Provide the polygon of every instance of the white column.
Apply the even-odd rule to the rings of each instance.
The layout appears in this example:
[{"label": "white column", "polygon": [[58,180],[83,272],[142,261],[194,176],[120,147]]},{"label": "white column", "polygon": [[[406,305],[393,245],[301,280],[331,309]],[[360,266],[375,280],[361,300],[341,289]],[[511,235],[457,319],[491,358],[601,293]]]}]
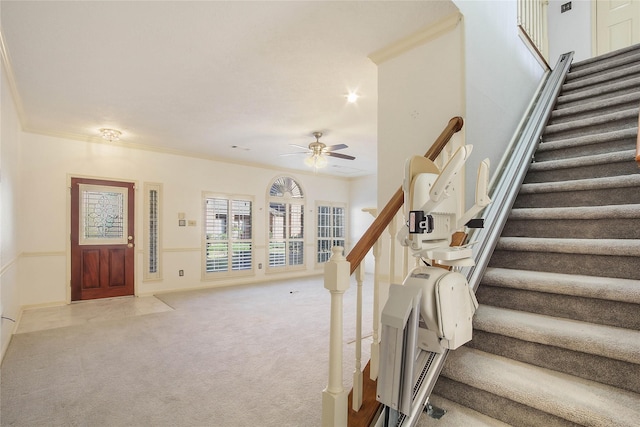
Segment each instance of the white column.
[{"label": "white column", "polygon": [[355,366],[353,380],[353,399],[352,406],[355,411],[359,410],[362,404],[363,388],[363,377],[361,357],[362,357],[362,303],[362,288],[365,275],[365,266],[363,260],[356,270],[357,291],[356,314],[355,359]]},{"label": "white column", "polygon": [[350,264],[344,256],[342,247],[333,247],[331,259],[324,266],[324,286],[331,292],[331,305],[329,363],[329,379],[327,387],[323,390],[322,399],[322,427],[346,427],[348,411],[348,392],[343,388],[342,368],[343,317],[343,294],[349,288],[350,272]]}]

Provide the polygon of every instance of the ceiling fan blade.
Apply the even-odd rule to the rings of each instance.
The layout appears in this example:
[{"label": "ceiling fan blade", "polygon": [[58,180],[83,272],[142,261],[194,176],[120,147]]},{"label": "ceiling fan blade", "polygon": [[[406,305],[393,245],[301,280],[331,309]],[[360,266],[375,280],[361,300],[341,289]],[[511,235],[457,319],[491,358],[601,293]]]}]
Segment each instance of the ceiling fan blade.
[{"label": "ceiling fan blade", "polygon": [[298,148],[305,150],[310,151],[308,147],[303,146],[295,144],[289,144],[290,146]]},{"label": "ceiling fan blade", "polygon": [[329,152],[324,153],[328,156],[344,159],[350,160],[354,160],[355,158],[355,157],[348,155],[339,153]]},{"label": "ceiling fan blade", "polygon": [[337,144],[335,145],[328,146],[323,150],[326,152],[341,150],[349,147],[345,144]]},{"label": "ceiling fan blade", "polygon": [[300,152],[282,153],[278,155],[283,156],[298,155],[302,154],[307,155],[309,154],[309,151],[298,151]]}]

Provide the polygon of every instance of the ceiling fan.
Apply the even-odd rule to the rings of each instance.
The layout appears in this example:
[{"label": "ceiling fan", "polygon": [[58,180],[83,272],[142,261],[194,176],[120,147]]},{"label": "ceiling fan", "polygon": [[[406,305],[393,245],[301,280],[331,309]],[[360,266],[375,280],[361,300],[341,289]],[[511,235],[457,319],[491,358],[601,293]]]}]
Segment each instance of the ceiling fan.
[{"label": "ceiling fan", "polygon": [[303,154],[310,154],[305,160],[306,165],[317,169],[325,167],[327,164],[327,160],[325,156],[329,156],[349,160],[355,160],[354,156],[338,153],[335,152],[349,147],[345,144],[338,144],[329,146],[319,141],[323,134],[322,132],[313,132],[313,135],[317,140],[309,144],[308,148],[295,144],[289,144],[292,146],[306,150],[304,151],[293,153],[288,153],[284,155]]}]

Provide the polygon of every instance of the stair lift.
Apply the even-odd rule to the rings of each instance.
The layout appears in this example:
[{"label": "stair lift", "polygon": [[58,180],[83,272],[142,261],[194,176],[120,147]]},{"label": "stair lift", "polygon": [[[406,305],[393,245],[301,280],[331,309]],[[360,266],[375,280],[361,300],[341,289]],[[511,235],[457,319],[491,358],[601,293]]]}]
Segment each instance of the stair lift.
[{"label": "stair lift", "polygon": [[411,157],[405,164],[405,177],[403,183],[405,224],[396,236],[402,245],[408,247],[414,257],[421,259],[425,265],[412,269],[401,285],[391,284],[388,299],[382,311],[381,322],[380,364],[377,387],[377,400],[383,404],[383,415],[375,425],[386,427],[403,425],[416,405],[426,406],[428,395],[416,400],[417,391],[428,373],[433,356],[449,349],[455,349],[472,339],[472,318],[478,306],[476,298],[465,277],[458,272],[430,265],[431,260],[455,270],[461,267],[474,266],[470,245],[450,247],[453,233],[464,228],[482,228],[483,219],[473,219],[491,201],[487,194],[489,167],[489,160],[485,159],[479,166],[476,188],[475,205],[463,214],[459,215],[457,190],[454,179],[469,157],[473,146],[466,145],[459,148],[441,171],[430,159],[418,156]]}]

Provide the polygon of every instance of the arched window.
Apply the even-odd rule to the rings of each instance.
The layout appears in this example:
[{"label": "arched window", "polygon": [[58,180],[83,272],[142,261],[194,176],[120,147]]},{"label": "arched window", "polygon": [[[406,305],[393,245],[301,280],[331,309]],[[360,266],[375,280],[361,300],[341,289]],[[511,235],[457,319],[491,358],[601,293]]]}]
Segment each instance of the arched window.
[{"label": "arched window", "polygon": [[268,202],[269,224],[268,265],[270,269],[285,269],[291,267],[304,267],[305,262],[304,257],[304,194],[301,187],[292,177],[277,177],[270,186]]}]

